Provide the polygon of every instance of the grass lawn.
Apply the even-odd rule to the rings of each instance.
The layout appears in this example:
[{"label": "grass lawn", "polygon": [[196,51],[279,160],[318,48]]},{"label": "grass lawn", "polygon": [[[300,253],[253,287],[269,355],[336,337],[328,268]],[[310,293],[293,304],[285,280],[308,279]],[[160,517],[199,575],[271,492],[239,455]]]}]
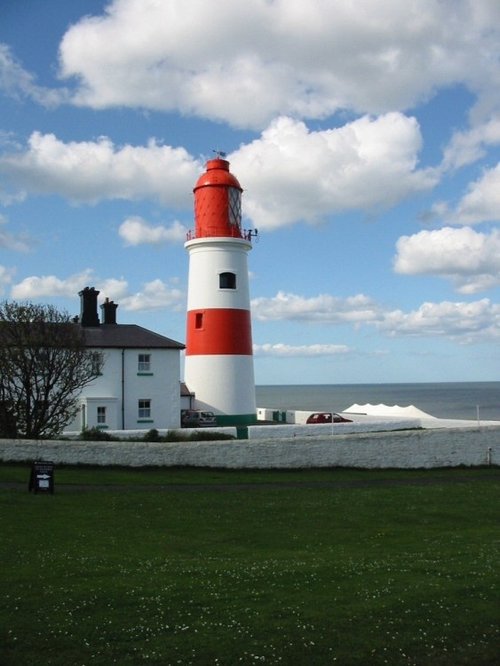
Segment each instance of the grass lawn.
[{"label": "grass lawn", "polygon": [[413,471],[312,470],[302,471],[141,470],[56,468],[54,495],[28,494],[29,465],[0,465],[0,628],[0,662],[1,666],[187,665],[285,664],[289,666],[407,664],[437,666],[498,664],[498,493],[500,474],[499,468]]}]

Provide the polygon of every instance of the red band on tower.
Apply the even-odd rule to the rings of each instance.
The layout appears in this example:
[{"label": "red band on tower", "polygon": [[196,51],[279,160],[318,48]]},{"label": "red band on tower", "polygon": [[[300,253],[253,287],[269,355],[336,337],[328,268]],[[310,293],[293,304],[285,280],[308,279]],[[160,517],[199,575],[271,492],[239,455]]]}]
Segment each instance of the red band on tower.
[{"label": "red band on tower", "polygon": [[233,309],[207,309],[188,311],[187,330],[186,355],[252,355],[251,320],[249,310]]}]

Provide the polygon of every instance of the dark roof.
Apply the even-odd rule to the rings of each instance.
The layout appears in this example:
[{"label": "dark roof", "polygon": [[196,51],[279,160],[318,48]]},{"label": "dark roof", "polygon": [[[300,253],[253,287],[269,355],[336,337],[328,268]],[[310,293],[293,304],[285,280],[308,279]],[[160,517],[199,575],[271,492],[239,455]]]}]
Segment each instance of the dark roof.
[{"label": "dark roof", "polygon": [[95,327],[82,327],[86,346],[94,348],[140,348],[176,349],[181,350],[185,348],[183,344],[137,325],[119,324],[102,324]]},{"label": "dark roof", "polygon": [[196,395],[188,389],[186,384],[183,382],[180,383],[181,392],[181,396],[186,397],[190,397]]}]

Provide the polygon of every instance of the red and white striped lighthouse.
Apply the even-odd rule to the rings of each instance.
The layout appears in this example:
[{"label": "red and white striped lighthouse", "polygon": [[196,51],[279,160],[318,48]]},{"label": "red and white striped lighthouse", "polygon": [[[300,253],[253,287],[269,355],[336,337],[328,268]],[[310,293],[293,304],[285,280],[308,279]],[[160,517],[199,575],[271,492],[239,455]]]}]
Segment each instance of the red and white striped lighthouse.
[{"label": "red and white striped lighthouse", "polygon": [[255,384],[254,378],[247,254],[252,247],[251,238],[255,232],[245,232],[241,226],[241,199],[242,189],[237,179],[229,172],[229,162],[218,157],[207,162],[205,171],[198,180],[194,189],[195,231],[184,244],[189,254],[189,267],[185,372],[185,382],[189,390],[195,394],[195,408],[211,410],[216,414],[218,425],[252,424],[256,419]]}]

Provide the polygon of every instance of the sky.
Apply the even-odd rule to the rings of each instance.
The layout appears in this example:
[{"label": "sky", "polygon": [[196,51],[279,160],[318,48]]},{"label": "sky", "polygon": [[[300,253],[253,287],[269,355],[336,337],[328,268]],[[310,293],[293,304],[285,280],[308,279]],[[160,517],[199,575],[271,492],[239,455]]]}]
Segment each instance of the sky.
[{"label": "sky", "polygon": [[80,312],[79,290],[91,285],[118,304],[118,323],[135,323],[184,343],[185,335],[188,258],[184,245],[187,231],[193,228],[193,186],[216,151],[224,151],[243,189],[244,227],[259,229],[249,260],[256,384],[338,384],[410,382],[495,381],[499,380],[500,300],[500,2],[496,0],[98,0],[5,0],[0,3],[0,299],[49,303],[73,315]]}]

